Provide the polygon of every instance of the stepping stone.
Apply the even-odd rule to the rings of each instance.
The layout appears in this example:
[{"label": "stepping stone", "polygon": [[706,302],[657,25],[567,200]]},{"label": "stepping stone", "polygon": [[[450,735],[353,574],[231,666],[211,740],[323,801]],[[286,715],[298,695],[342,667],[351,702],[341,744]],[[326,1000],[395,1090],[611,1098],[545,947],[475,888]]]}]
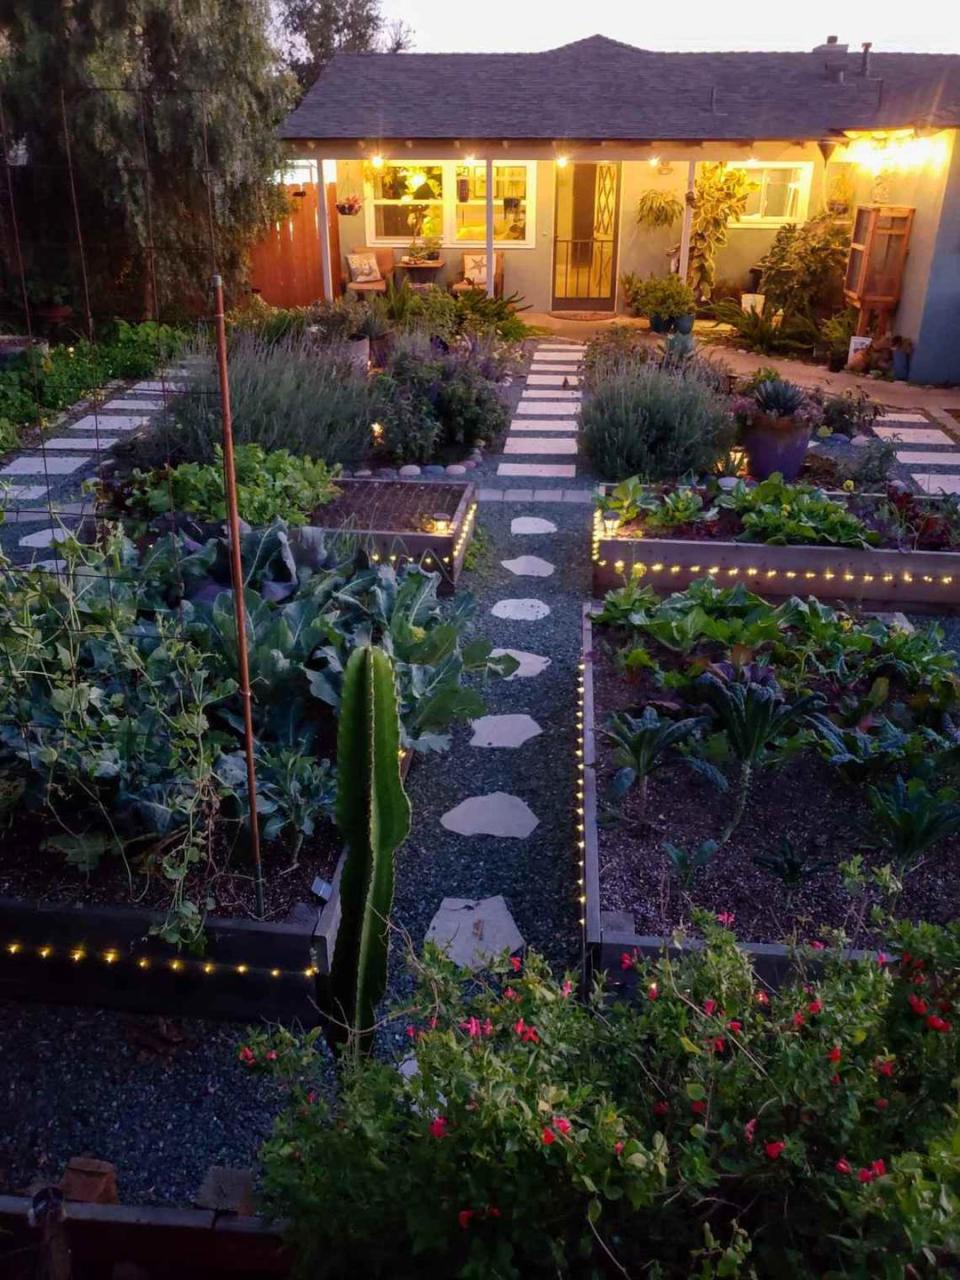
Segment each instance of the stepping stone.
[{"label": "stepping stone", "polygon": [[575,375],[564,375],[560,373],[531,373],[526,380],[528,387],[561,387],[565,380],[570,388],[576,388],[579,384],[579,378]]},{"label": "stepping stone", "polygon": [[0,492],[0,501],[29,501],[38,500],[46,497],[48,490],[47,485],[10,485]]},{"label": "stepping stone", "polygon": [[0,476],[21,475],[42,476],[47,473],[51,475],[64,475],[71,474],[92,462],[93,458],[89,456],[76,457],[70,456],[44,458],[38,454],[20,456],[0,470]]},{"label": "stepping stone", "polygon": [[579,402],[583,399],[579,392],[562,389],[536,388],[527,392],[521,397],[521,401],[556,400],[567,400]]},{"label": "stepping stone", "polygon": [[573,353],[563,350],[548,350],[540,348],[536,352],[534,358],[534,363],[539,362],[544,362],[552,364],[565,362],[573,364],[577,364],[581,362],[580,357],[580,353]]},{"label": "stepping stone", "polygon": [[143,410],[158,410],[164,408],[166,403],[164,399],[144,396],[136,399],[120,399],[107,402],[101,408],[101,412],[114,411]]},{"label": "stepping stone", "polygon": [[576,466],[572,464],[537,464],[505,462],[498,464],[497,474],[504,477],[553,478],[574,479],[576,475]]},{"label": "stepping stone", "polygon": [[889,423],[902,422],[926,425],[930,423],[930,419],[926,417],[923,413],[888,409],[883,416],[884,422]]},{"label": "stepping stone", "polygon": [[879,438],[888,440],[895,439],[902,444],[945,445],[949,446],[955,443],[945,432],[935,428],[923,429],[909,426],[901,428],[888,426],[874,426],[873,431]]},{"label": "stepping stone", "polygon": [[584,353],[586,349],[585,344],[573,342],[542,342],[537,344],[535,351],[558,351]]},{"label": "stepping stone", "polygon": [[917,465],[946,466],[955,465],[960,459],[960,451],[954,450],[944,450],[943,452],[898,450],[896,456],[898,461],[907,465]]},{"label": "stepping stone", "polygon": [[501,895],[485,899],[444,898],[428,929],[425,939],[441,948],[453,962],[461,967],[476,971],[491,963],[505,952],[513,953],[523,948],[524,941]]},{"label": "stepping stone", "polygon": [[505,455],[576,455],[578,451],[577,439],[560,437],[546,438],[531,436],[520,438],[508,437],[505,442],[503,451]]},{"label": "stepping stone", "polygon": [[504,560],[500,563],[509,571],[517,576],[527,576],[543,578],[552,576],[555,571],[555,566],[550,562],[538,556],[526,555],[509,560]]},{"label": "stepping stone", "polygon": [[498,618],[516,621],[537,621],[549,615],[551,611],[548,605],[544,602],[534,598],[511,598],[501,600],[495,603],[491,610],[492,615]]},{"label": "stepping stone", "polygon": [[552,663],[550,658],[530,652],[508,648],[496,648],[491,651],[491,657],[510,656],[518,663],[517,669],[508,676],[504,677],[505,681],[537,677]]},{"label": "stepping stone", "polygon": [[96,416],[90,415],[84,417],[72,424],[69,429],[75,431],[100,432],[131,431],[148,425],[150,418],[142,413],[135,416],[127,415]]},{"label": "stepping stone", "polygon": [[521,798],[502,792],[494,792],[486,795],[469,797],[441,817],[440,822],[445,829],[464,836],[490,835],[501,838],[526,839],[539,824],[539,819]]},{"label": "stepping stone", "polygon": [[[96,450],[101,447],[102,442],[96,437],[75,436],[77,437],[62,437],[52,438],[45,441],[45,449],[50,450],[62,451],[67,450]],[[111,440],[105,447],[110,447],[115,442]]]},{"label": "stepping stone", "polygon": [[555,533],[557,529],[556,524],[549,520],[539,517],[522,517],[513,518],[511,522],[511,535],[526,535]]},{"label": "stepping stone", "polygon": [[47,548],[57,543],[61,543],[73,536],[70,531],[60,528],[46,528],[25,536],[19,540],[18,546],[29,548]]},{"label": "stepping stone", "polygon": [[564,403],[553,403],[549,401],[542,401],[535,404],[525,403],[522,398],[516,413],[536,414],[553,417],[569,417],[571,412],[569,404]]},{"label": "stepping stone", "polygon": [[578,424],[574,419],[552,420],[514,418],[511,422],[510,427],[511,431],[534,432],[542,431],[563,432],[578,431]]},{"label": "stepping stone", "polygon": [[960,494],[960,473],[924,474],[911,473],[913,478],[924,493],[934,495],[939,494],[956,495]]},{"label": "stepping stone", "polygon": [[530,716],[526,714],[487,715],[470,722],[474,735],[468,745],[483,748],[516,748],[522,746],[526,741],[544,732],[538,723]]},{"label": "stepping stone", "polygon": [[171,392],[177,395],[187,384],[187,380],[182,373],[161,381],[156,379],[142,381],[136,384],[130,389],[134,392]]}]

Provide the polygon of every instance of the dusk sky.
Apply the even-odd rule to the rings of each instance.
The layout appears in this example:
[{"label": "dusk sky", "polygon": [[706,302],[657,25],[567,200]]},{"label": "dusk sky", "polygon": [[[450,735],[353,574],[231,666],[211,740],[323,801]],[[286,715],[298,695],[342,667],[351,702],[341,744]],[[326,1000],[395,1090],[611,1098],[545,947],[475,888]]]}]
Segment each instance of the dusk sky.
[{"label": "dusk sky", "polygon": [[709,0],[689,0],[682,4],[655,4],[621,1],[596,7],[569,0],[491,0],[466,8],[446,0],[384,0],[383,10],[390,19],[401,18],[415,31],[414,51],[519,51],[548,49],[597,33],[641,47],[664,50],[738,49],[775,50],[809,49],[832,33],[857,50],[863,41],[872,40],[875,49],[960,53],[960,5],[948,0],[916,0],[907,6],[900,0],[883,0],[869,4],[838,4],[833,0],[804,0],[803,4],[780,4],[750,0],[731,5]]}]

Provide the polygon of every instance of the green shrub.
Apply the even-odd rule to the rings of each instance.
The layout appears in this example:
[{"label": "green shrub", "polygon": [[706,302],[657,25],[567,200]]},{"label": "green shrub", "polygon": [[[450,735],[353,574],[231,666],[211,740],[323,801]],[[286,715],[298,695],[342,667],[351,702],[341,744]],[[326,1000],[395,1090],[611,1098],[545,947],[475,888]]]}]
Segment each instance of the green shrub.
[{"label": "green shrub", "polygon": [[582,376],[586,387],[594,386],[614,372],[627,370],[637,365],[649,362],[653,355],[646,335],[641,329],[621,324],[615,324],[609,328],[600,331],[591,338],[587,344],[583,359]]},{"label": "green shrub", "polygon": [[643,366],[618,373],[602,381],[584,403],[581,414],[585,446],[599,475],[606,480],[619,481],[635,474],[648,481],[670,479],[710,470],[732,437],[732,427],[725,401],[693,371],[668,372]]},{"label": "green shrub", "polygon": [[[229,375],[235,442],[239,444],[259,444],[265,451],[286,450],[295,455],[321,459],[328,464],[357,465],[365,457],[370,441],[370,425],[376,418],[372,385],[365,373],[352,364],[344,345],[317,346],[307,335],[269,340],[253,333],[239,332],[230,344]],[[209,353],[193,374],[186,393],[175,399],[168,421],[159,423],[137,454],[148,463],[213,462],[222,431],[218,375]]]},{"label": "green shrub", "polygon": [[633,1003],[612,1002],[599,986],[580,1003],[571,976],[556,981],[536,954],[517,972],[503,962],[492,980],[465,982],[462,973],[430,949],[418,965],[419,998],[402,1010],[417,1070],[400,1072],[394,1062],[367,1061],[348,1067],[335,1109],[315,1097],[315,1037],[257,1035],[240,1052],[249,1069],[271,1071],[289,1083],[290,1100],[263,1152],[266,1209],[287,1222],[300,1276],[308,1280],[357,1274],[403,1280],[430,1275],[477,1280],[517,1280],[521,1277],[729,1277],[808,1280],[838,1276],[900,1280],[953,1274],[960,1259],[960,1153],[956,1139],[957,999],[960,992],[960,929],[899,926],[889,936],[901,959],[842,960],[834,949],[797,948],[797,971],[776,994],[765,989],[728,931],[700,916],[706,949],[645,965],[626,953],[620,966],[637,985]]},{"label": "green shrub", "polygon": [[633,315],[651,317],[656,316],[664,320],[672,320],[692,314],[695,310],[695,297],[692,289],[677,274],[641,279],[632,274],[622,276],[621,284]]},{"label": "green shrub", "polygon": [[[234,453],[239,517],[251,525],[264,525],[279,517],[294,525],[303,524],[315,508],[331,501],[339,492],[334,482],[339,467],[330,471],[324,462],[305,457],[295,457],[286,450],[265,451],[257,443],[237,446]],[[124,488],[125,507],[133,515],[149,519],[165,512],[187,512],[204,521],[222,521],[226,516],[221,449],[218,444],[213,464],[187,463],[146,473],[136,470]]]},{"label": "green shrub", "polygon": [[760,262],[761,278],[760,289],[766,296],[766,309],[781,308],[787,313],[815,316],[828,314],[842,303],[843,277],[850,237],[849,227],[828,210],[822,210],[801,224],[788,223],[779,228],[771,247]]}]

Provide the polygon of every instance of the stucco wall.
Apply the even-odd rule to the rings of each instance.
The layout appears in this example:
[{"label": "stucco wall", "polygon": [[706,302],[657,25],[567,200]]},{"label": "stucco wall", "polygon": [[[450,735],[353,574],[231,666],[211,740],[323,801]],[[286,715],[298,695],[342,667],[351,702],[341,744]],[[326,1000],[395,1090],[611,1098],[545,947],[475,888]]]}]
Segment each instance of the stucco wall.
[{"label": "stucco wall", "polygon": [[944,172],[941,215],[928,267],[928,282],[911,371],[911,380],[921,382],[943,382],[960,383],[960,134],[954,130],[950,136],[951,156]]}]

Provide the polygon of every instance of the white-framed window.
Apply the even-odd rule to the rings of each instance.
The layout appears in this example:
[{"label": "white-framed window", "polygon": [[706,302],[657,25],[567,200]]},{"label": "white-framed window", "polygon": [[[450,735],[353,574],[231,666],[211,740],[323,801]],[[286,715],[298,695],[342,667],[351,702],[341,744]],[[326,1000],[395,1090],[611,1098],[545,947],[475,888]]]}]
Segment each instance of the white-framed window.
[{"label": "white-framed window", "polygon": [[[367,242],[373,245],[405,245],[415,238],[435,237],[446,247],[483,247],[486,242],[486,167],[484,162],[395,160],[385,159],[379,167],[366,166],[364,187]],[[494,193],[494,239],[497,244],[532,248],[535,238],[536,162],[496,160],[493,165]]]},{"label": "white-framed window", "polygon": [[780,226],[786,223],[794,223],[806,220],[813,165],[809,163],[777,162],[746,163],[729,167],[744,169],[754,184],[743,215],[738,219],[731,220],[730,227]]}]

